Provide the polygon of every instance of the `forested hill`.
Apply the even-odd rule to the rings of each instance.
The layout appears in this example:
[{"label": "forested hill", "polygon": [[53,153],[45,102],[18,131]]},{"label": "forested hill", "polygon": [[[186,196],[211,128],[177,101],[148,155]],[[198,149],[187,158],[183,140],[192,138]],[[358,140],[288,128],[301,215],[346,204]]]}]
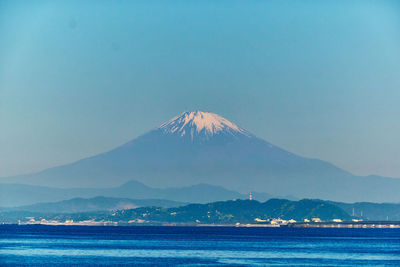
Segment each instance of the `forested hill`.
[{"label": "forested hill", "polygon": [[350,220],[351,216],[341,208],[326,201],[305,199],[298,201],[293,201],[282,199],[271,199],[263,203],[253,200],[237,200],[214,202],[206,204],[191,204],[184,206],[168,208],[156,207],[142,207],[134,209],[126,209],[114,211],[91,212],[69,213],[71,214],[59,213],[19,211],[0,212],[0,220],[3,222],[14,222],[18,220],[24,221],[28,217],[40,221],[43,219],[56,221],[61,223],[67,220],[73,220],[74,222],[85,221],[102,221],[125,222],[156,223],[183,223],[206,224],[221,224],[252,223],[277,218],[288,220],[293,219],[297,221],[301,221],[305,219],[319,218],[322,220],[330,220],[335,219]]}]

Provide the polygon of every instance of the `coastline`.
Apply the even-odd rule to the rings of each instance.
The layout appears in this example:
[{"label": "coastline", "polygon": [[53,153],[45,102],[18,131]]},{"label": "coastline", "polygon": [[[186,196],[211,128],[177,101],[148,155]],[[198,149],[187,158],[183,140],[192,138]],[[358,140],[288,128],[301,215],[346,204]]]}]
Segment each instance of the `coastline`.
[{"label": "coastline", "polygon": [[33,225],[56,226],[112,226],[116,227],[135,226],[135,227],[139,226],[176,227],[229,227],[252,228],[278,228],[282,227],[287,228],[354,228],[385,228],[400,229],[400,221],[379,221],[343,222],[300,222],[284,224],[252,224],[248,223],[226,224],[206,224],[184,223],[126,223],[106,221],[90,222],[86,221],[80,222],[39,222],[41,221],[33,223],[2,223],[1,225],[16,225],[20,226]]}]

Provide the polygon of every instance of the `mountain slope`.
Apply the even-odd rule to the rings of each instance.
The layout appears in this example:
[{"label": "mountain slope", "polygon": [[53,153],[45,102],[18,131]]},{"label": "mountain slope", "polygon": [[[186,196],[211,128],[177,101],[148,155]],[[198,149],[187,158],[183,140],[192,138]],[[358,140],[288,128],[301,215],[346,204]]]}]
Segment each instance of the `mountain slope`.
[{"label": "mountain slope", "polygon": [[357,177],[327,162],[315,159],[304,158],[279,148],[259,138],[216,114],[198,111],[184,113],[163,124],[159,127],[111,151],[75,162],[75,163],[53,168],[34,174],[2,179],[3,182],[13,182],[62,187],[108,187],[123,183],[129,180],[136,180],[154,187],[188,186],[200,183],[212,184],[243,192],[257,191],[271,193],[275,195],[292,195],[298,197],[317,198],[351,202],[356,201],[399,201],[400,180],[380,177]]}]

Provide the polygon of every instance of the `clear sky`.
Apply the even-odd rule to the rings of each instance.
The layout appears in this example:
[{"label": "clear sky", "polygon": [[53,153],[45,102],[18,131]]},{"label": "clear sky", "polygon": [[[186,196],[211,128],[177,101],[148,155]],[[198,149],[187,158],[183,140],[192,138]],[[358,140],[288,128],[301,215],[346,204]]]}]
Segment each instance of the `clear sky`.
[{"label": "clear sky", "polygon": [[270,142],[297,154],[329,161],[355,174],[377,174],[400,177],[400,1],[267,1],[255,0],[109,1],[0,1],[0,177],[36,171],[106,151],[144,133],[183,111],[197,109],[217,113]]}]

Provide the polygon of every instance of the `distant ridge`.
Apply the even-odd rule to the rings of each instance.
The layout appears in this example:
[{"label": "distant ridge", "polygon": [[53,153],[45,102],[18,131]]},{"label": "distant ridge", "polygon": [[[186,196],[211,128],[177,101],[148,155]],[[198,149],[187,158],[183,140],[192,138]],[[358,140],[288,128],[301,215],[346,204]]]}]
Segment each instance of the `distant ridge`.
[{"label": "distant ridge", "polygon": [[[101,196],[111,198],[118,198],[133,199],[138,202],[138,200],[159,199],[163,199],[167,202],[170,201],[182,203],[205,203],[214,201],[229,200],[239,198],[247,198],[248,194],[241,194],[235,191],[228,190],[222,187],[205,184],[201,184],[185,187],[175,187],[162,189],[149,187],[137,181],[129,181],[117,187],[107,188],[56,188],[39,186],[15,184],[0,184],[0,207],[12,207],[23,206],[46,202],[54,202],[72,199],[73,198],[91,198]],[[254,192],[253,194],[256,200],[264,201],[273,197],[267,194]]]},{"label": "distant ridge", "polygon": [[58,202],[40,203],[31,205],[5,209],[3,210],[21,211],[38,212],[59,213],[74,213],[78,212],[101,211],[122,210],[148,206],[167,207],[178,207],[186,203],[172,201],[163,199],[140,199],[118,198],[106,197],[98,196],[100,197],[88,198],[75,198]]},{"label": "distant ridge", "polygon": [[38,173],[5,178],[1,178],[2,182],[62,187],[115,187],[130,180],[135,180],[159,188],[191,186],[202,183],[215,185],[246,194],[251,191],[265,192],[275,195],[291,195],[298,198],[315,198],[349,202],[360,201],[383,202],[400,202],[400,179],[372,176],[362,177],[356,176],[329,163],[321,160],[302,157],[287,151],[259,138],[219,115],[210,112],[187,111],[151,131],[111,151],[80,160],[74,163],[48,169]]}]

